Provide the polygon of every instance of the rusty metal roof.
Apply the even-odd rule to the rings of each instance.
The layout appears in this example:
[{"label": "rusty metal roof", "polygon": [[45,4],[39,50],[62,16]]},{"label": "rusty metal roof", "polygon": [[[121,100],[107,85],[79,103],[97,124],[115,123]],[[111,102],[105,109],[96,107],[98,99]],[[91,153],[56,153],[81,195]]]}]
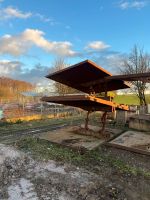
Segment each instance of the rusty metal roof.
[{"label": "rusty metal roof", "polygon": [[148,82],[149,84],[150,80],[150,72],[146,72],[144,73],[140,73],[132,74],[118,75],[113,76],[108,78],[107,76],[106,80],[107,78],[107,81],[114,79],[117,80],[132,81],[130,82],[135,81],[139,81]]},{"label": "rusty metal roof", "polygon": [[47,76],[46,77],[53,80],[71,87],[83,92],[90,94],[92,90],[93,91],[96,93],[108,91],[110,91],[122,89],[129,88],[129,85],[127,84],[122,80],[111,80],[108,82],[102,81],[101,83],[95,84],[91,84],[100,79],[104,80],[105,77],[109,77],[113,75],[107,71],[99,66],[93,62],[89,60],[86,60],[77,64],[64,69],[54,73],[50,74]]},{"label": "rusty metal roof", "polygon": [[55,103],[61,104],[69,106],[77,107],[88,111],[105,111],[112,112],[112,108],[123,110],[128,110],[128,106],[124,105],[116,104],[118,103],[113,102],[100,98],[94,97],[90,95],[67,95],[65,96],[61,96],[43,97],[41,100],[43,101]]}]

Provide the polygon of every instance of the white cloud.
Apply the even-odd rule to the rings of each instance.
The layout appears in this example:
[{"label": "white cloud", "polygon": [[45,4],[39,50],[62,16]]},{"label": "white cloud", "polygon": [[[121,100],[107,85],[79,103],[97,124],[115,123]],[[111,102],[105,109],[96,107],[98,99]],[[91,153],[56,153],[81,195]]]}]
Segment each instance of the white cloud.
[{"label": "white cloud", "polygon": [[11,76],[15,73],[21,71],[21,68],[23,64],[21,62],[17,61],[2,60],[0,60],[0,76]]},{"label": "white cloud", "polygon": [[120,69],[123,65],[123,55],[119,54],[111,54],[105,57],[105,58],[108,66],[114,68],[112,69],[116,69],[113,71],[117,71],[119,74],[120,70]]},{"label": "white cloud", "polygon": [[22,80],[33,83],[39,83],[43,85],[44,83],[48,85],[49,83],[49,82],[45,77],[46,74],[47,76],[49,69],[49,67],[48,66],[44,66],[39,64],[34,65],[33,67],[29,69],[25,68],[23,63],[19,61],[11,60],[0,60],[0,77],[7,77],[18,80]]},{"label": "white cloud", "polygon": [[61,42],[54,41],[50,41],[44,38],[44,32],[41,31],[36,29],[26,29],[25,31],[17,35],[11,36],[13,35],[4,35],[4,36],[0,38],[0,54],[9,54],[15,56],[19,56],[27,53],[29,49],[33,47],[34,46],[38,47],[49,53],[58,55],[63,56],[75,56],[76,54],[77,53],[70,48],[72,48],[72,44],[70,42],[66,41],[59,41]]},{"label": "white cloud", "polygon": [[86,55],[86,59],[88,56],[88,59],[93,60],[93,61],[101,66],[112,73],[112,74],[116,74],[120,73],[120,67],[122,66],[123,62],[124,55],[119,52],[115,51],[108,50],[106,51],[94,51],[91,53],[87,53]]},{"label": "white cloud", "polygon": [[88,44],[85,48],[85,49],[98,50],[102,50],[106,49],[110,47],[111,46],[106,44],[102,41],[93,41],[89,43]]},{"label": "white cloud", "polygon": [[[12,21],[14,19],[29,19],[27,18],[37,19],[43,23],[46,23],[50,25],[50,26],[59,25],[63,25],[62,23],[58,22],[54,19],[52,17],[48,17],[40,13],[32,12],[24,12],[20,10],[19,9],[12,6],[7,6],[9,7],[1,8],[0,9],[0,22]],[[67,26],[64,25],[65,28],[68,29],[71,27]],[[0,0],[0,4],[2,1],[4,0]]]},{"label": "white cloud", "polygon": [[50,80],[48,80],[44,77],[48,74],[49,68],[48,66],[44,66],[40,64],[37,64],[33,66],[32,69],[29,69],[25,71],[22,74],[22,72],[18,74],[13,76],[16,80],[17,78],[21,80],[27,81],[33,83],[42,83],[42,84],[46,81],[48,85],[49,81]]},{"label": "white cloud", "polygon": [[121,1],[117,4],[119,5],[117,6],[123,10],[130,9],[128,8],[140,9],[144,8],[148,3],[147,1]]},{"label": "white cloud", "polygon": [[[46,16],[39,13],[24,12],[18,9],[11,6],[8,6],[8,7],[0,9],[0,21],[6,20],[10,20],[15,18],[22,19],[32,18],[36,18],[45,23],[49,23],[50,25],[54,25],[58,23],[53,19],[48,17],[46,17]],[[1,0],[0,1],[1,3]]]},{"label": "white cloud", "polygon": [[48,17],[46,17],[46,16],[39,13],[32,14],[33,17],[39,18],[39,20],[45,23],[49,23],[50,25],[54,25],[58,23],[53,19]]},{"label": "white cloud", "polygon": [[32,16],[32,13],[30,12],[23,12],[18,9],[11,6],[8,7],[0,10],[0,19],[2,20],[6,19],[4,20],[8,19],[17,18],[26,19]]},{"label": "white cloud", "polygon": [[[51,26],[59,24],[58,22],[57,22],[52,18],[46,16],[39,13],[24,12],[18,9],[19,8],[14,8],[13,6],[9,6],[5,8],[1,8],[0,11],[0,21],[6,21],[11,20],[16,18],[19,19],[25,19],[29,18],[33,17],[31,18],[36,18],[40,20],[42,22],[50,24]],[[2,1],[3,0],[0,0],[0,4]]]}]

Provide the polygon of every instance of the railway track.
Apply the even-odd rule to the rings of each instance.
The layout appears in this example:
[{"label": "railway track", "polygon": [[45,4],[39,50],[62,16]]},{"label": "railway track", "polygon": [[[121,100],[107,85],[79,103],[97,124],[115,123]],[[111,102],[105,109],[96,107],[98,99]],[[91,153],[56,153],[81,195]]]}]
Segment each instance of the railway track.
[{"label": "railway track", "polygon": [[[51,125],[46,126],[42,126],[38,127],[25,129],[21,130],[17,130],[5,131],[1,133],[0,134],[0,143],[3,143],[8,144],[18,140],[22,137],[25,136],[35,135],[46,132],[56,130],[70,125],[70,122],[65,122],[67,123],[59,123]],[[71,125],[76,125],[81,121],[77,120]]]},{"label": "railway track", "polygon": [[55,130],[66,126],[69,124],[62,124],[64,125],[58,124],[60,125],[54,125],[42,127],[35,128],[22,130],[14,131],[10,132],[7,134],[6,132],[0,135],[0,143],[9,144],[18,140],[22,137],[27,136],[36,135],[41,133],[50,131]]}]

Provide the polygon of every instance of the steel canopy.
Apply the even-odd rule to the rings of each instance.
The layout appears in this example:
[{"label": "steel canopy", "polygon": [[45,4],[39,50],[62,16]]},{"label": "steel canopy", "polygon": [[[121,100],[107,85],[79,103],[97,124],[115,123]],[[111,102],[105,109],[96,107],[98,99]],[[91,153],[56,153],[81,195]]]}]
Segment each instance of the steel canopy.
[{"label": "steel canopy", "polygon": [[[104,77],[105,78],[113,77],[111,73],[99,66],[93,62],[89,60],[85,60],[85,61],[79,63],[54,73],[50,74],[47,76],[46,77],[50,79],[58,82],[76,89],[83,92],[90,94],[92,92],[98,93],[103,92],[116,90],[129,88],[129,85],[122,80],[116,79],[118,80],[113,79],[109,81],[104,81]],[[99,82],[97,84],[93,84],[97,81]],[[99,81],[102,80],[102,81],[100,84]]]}]

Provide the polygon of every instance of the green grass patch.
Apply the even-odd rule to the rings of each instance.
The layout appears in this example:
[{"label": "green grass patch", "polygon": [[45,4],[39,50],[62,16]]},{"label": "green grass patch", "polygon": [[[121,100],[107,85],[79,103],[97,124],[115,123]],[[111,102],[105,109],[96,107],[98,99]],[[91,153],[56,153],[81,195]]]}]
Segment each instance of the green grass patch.
[{"label": "green grass patch", "polygon": [[[114,98],[114,102],[122,104],[131,105],[139,105],[139,100],[137,96],[133,94],[126,94],[122,95],[116,95]],[[147,103],[150,103],[150,95],[146,95],[146,99]]]},{"label": "green grass patch", "polygon": [[37,159],[43,160],[49,160],[51,159],[59,161],[64,161],[71,162],[71,163],[75,161],[75,163],[79,161],[81,161],[81,155],[78,153],[74,151],[67,148],[58,147],[57,145],[49,143],[49,142],[42,140],[39,139],[34,137],[27,137],[18,141],[15,145],[20,149],[26,152],[31,152],[33,156]]},{"label": "green grass patch", "polygon": [[139,105],[139,100],[137,96],[135,95],[117,95],[116,97],[115,95],[114,102],[121,104],[134,105]]},{"label": "green grass patch", "polygon": [[42,160],[48,160],[52,159],[53,160],[67,162],[78,166],[82,166],[92,168],[92,166],[98,165],[98,166],[102,165],[108,167],[112,167],[116,168],[119,172],[124,173],[129,173],[133,175],[142,175],[146,177],[150,177],[150,172],[146,172],[142,169],[130,166],[127,164],[122,160],[115,158],[113,158],[109,155],[105,155],[104,152],[100,152],[100,150],[96,150],[85,152],[84,154],[80,154],[79,152],[71,150],[71,149],[52,144],[50,142],[31,137],[27,137],[18,141],[15,145],[20,149],[26,152],[30,152],[33,156],[34,158]]}]

